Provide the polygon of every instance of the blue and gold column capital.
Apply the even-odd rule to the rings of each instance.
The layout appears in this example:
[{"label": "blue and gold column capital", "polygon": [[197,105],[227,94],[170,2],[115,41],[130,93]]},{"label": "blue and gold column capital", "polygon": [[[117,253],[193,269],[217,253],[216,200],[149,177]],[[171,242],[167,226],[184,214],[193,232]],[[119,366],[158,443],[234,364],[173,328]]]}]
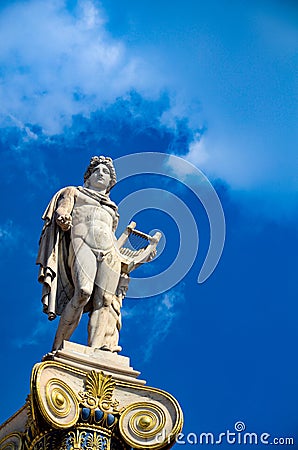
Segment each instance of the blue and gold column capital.
[{"label": "blue and gold column capital", "polygon": [[[166,392],[159,389],[150,387],[128,375],[128,369],[124,370],[123,361],[115,360],[116,366],[110,366],[111,361],[105,361],[105,355],[97,354],[97,361],[101,360],[94,369],[86,370],[86,366],[76,358],[71,359],[54,357],[37,364],[33,368],[31,378],[31,391],[23,408],[0,428],[0,450],[91,450],[168,449],[174,445],[176,437],[182,428],[183,418],[181,409],[176,399]],[[88,359],[88,368],[90,368],[90,359],[86,354],[83,359]]]}]

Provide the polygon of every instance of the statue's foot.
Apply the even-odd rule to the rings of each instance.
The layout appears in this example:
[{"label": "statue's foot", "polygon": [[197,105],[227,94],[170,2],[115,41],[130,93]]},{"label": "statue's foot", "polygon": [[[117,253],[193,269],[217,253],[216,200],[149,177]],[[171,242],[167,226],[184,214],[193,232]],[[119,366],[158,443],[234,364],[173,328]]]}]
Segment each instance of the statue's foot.
[{"label": "statue's foot", "polygon": [[105,351],[111,351],[111,349],[106,345],[101,346],[99,349]]},{"label": "statue's foot", "polygon": [[121,351],[122,349],[122,347],[120,346],[115,346],[111,351],[115,353],[117,353]]},{"label": "statue's foot", "polygon": [[110,348],[106,345],[104,345],[98,349],[101,349],[99,350],[107,351],[111,352],[116,353],[120,352],[122,349],[122,347],[120,346],[116,346],[112,348]]},{"label": "statue's foot", "polygon": [[61,340],[59,344],[58,342],[58,344],[54,341],[51,351],[52,353],[56,354],[58,351],[63,349],[63,345],[64,341],[63,339],[61,343]]}]

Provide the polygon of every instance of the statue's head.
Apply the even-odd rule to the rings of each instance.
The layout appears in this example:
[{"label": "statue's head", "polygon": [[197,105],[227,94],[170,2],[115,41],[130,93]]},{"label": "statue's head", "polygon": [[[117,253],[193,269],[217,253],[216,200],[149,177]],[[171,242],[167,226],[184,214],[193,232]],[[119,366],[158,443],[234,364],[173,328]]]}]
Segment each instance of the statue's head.
[{"label": "statue's head", "polygon": [[88,180],[93,173],[97,170],[98,170],[99,166],[104,165],[109,170],[110,180],[106,190],[107,194],[116,183],[116,174],[112,159],[110,157],[100,156],[93,156],[90,161],[90,163],[84,175],[84,184],[87,188],[88,186]]}]

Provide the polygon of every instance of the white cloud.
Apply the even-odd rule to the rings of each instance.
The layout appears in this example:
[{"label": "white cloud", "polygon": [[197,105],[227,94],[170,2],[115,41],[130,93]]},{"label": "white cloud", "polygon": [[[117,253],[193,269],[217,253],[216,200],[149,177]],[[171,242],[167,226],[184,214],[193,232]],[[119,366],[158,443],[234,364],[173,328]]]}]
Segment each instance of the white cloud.
[{"label": "white cloud", "polygon": [[47,2],[32,0],[25,3],[14,4],[2,11],[0,18],[0,56],[2,75],[0,86],[0,113],[12,116],[21,123],[38,123],[49,133],[60,132],[65,124],[69,123],[73,114],[82,113],[86,115],[107,103],[114,101],[116,97],[124,94],[133,87],[142,91],[142,87],[147,86],[148,78],[147,74],[148,67],[144,67],[145,63],[130,55],[122,42],[114,39],[106,32],[104,13],[91,1],[81,1],[74,16],[67,11],[62,0]]},{"label": "white cloud", "polygon": [[190,143],[189,147],[189,151],[186,158],[187,160],[198,167],[207,162],[210,156],[207,151],[204,137],[202,138],[198,138],[198,136],[195,136],[195,139]]},{"label": "white cloud", "polygon": [[185,180],[189,175],[197,173],[197,169],[192,164],[188,164],[184,162],[184,159],[176,158],[175,156],[177,155],[171,155],[167,158],[166,162],[166,166],[170,171],[174,173],[175,176],[182,180]]},{"label": "white cloud", "polygon": [[[297,113],[294,98],[295,68],[294,59],[287,60],[270,33],[276,23],[268,19],[243,20],[243,40],[230,39],[230,34],[220,28],[212,15],[206,18],[211,33],[190,37],[185,23],[185,40],[177,40],[175,45],[165,47],[162,32],[157,43],[143,47],[141,38],[133,53],[129,44],[113,38],[106,30],[106,15],[94,1],[81,0],[76,10],[69,13],[63,0],[44,1],[29,0],[21,3],[13,3],[0,12],[0,127],[8,117],[23,130],[26,140],[37,138],[26,124],[40,124],[47,134],[60,133],[75,114],[89,115],[93,111],[104,107],[133,88],[143,95],[155,97],[165,85],[170,91],[170,108],[162,114],[161,123],[175,129],[178,117],[186,117],[191,129],[202,128],[201,117],[208,126],[208,131],[201,140],[195,137],[189,148],[186,158],[205,172],[211,178],[222,178],[235,190],[248,190],[261,196],[267,194],[278,204],[285,203],[293,210],[292,195],[297,189],[295,141],[297,137],[295,118]],[[284,37],[287,57],[292,56],[295,50],[293,26],[288,31],[285,20],[279,25]],[[252,37],[257,38],[253,46],[246,45]],[[187,174],[176,167],[176,173],[183,177]],[[256,12],[254,6],[247,17]]]},{"label": "white cloud", "polygon": [[[297,153],[294,147],[295,135],[292,135],[293,140],[284,138],[285,130],[281,126],[270,133],[265,130],[261,132],[258,122],[254,125],[244,124],[240,127],[234,129],[232,122],[226,119],[219,125],[218,120],[205,132],[201,139],[195,139],[190,143],[188,153],[183,157],[191,163],[200,169],[208,177],[210,181],[220,179],[227,183],[235,199],[245,202],[247,210],[261,216],[273,218],[279,221],[283,219],[289,220],[296,220],[297,212],[297,191],[298,187],[297,168]],[[184,179],[189,173],[182,173],[181,168],[172,166],[173,171]]]}]

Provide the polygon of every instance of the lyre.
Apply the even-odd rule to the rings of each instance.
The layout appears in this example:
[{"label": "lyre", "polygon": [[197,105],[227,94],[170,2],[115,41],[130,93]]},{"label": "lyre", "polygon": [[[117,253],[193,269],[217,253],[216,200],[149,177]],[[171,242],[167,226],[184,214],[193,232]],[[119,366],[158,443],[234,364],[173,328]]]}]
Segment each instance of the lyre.
[{"label": "lyre", "polygon": [[157,232],[152,236],[151,236],[135,229],[137,223],[132,221],[126,228],[117,241],[117,246],[121,256],[121,267],[122,273],[128,274],[140,265],[153,259],[156,253],[156,247],[161,237],[161,233]]}]

